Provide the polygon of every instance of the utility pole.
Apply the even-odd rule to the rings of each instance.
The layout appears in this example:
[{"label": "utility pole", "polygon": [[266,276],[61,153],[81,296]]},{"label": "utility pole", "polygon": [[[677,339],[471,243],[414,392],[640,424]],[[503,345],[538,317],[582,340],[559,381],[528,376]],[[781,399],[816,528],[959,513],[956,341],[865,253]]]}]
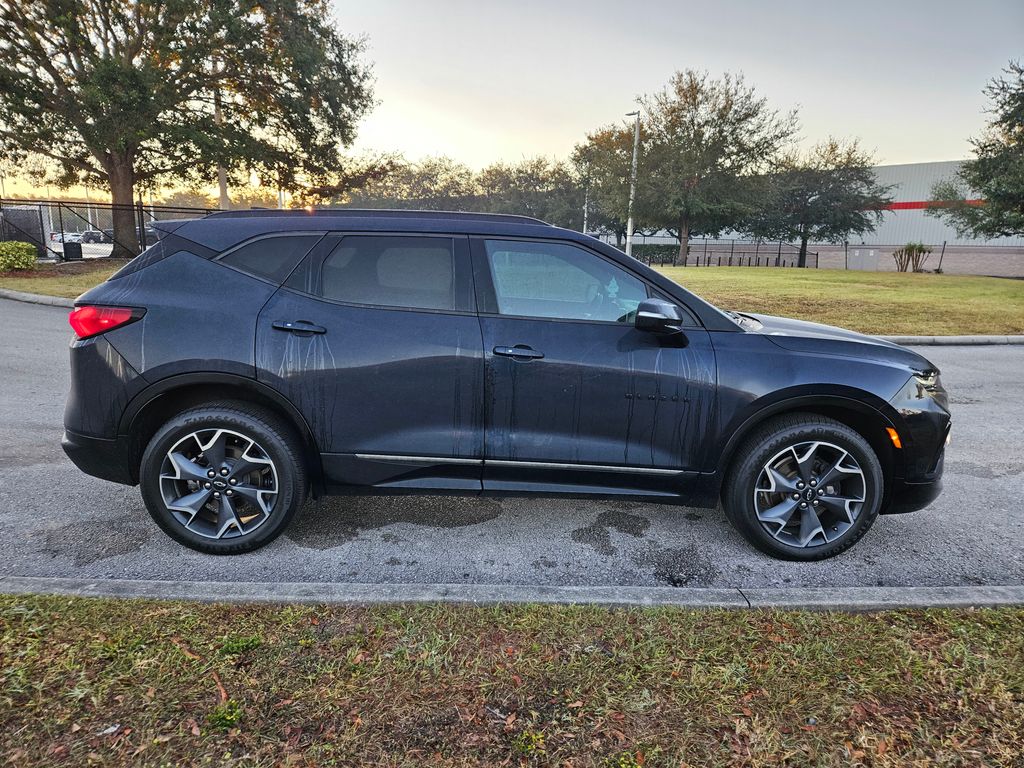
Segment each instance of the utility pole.
[{"label": "utility pole", "polygon": [[628,202],[626,244],[626,255],[631,257],[633,234],[633,209],[635,198],[637,174],[638,153],[640,125],[640,110],[625,115],[635,117],[633,151],[632,157],[629,198]]}]

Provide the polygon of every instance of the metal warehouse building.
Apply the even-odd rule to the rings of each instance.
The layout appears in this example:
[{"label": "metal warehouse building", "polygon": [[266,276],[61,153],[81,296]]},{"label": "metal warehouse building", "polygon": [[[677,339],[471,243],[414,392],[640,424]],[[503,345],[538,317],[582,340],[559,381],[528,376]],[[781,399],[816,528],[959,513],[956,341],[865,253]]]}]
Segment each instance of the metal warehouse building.
[{"label": "metal warehouse building", "polygon": [[876,231],[865,236],[851,238],[851,248],[854,243],[881,246],[896,246],[911,242],[921,242],[936,247],[945,242],[949,246],[1024,246],[1024,237],[1000,238],[988,240],[979,240],[959,237],[955,229],[942,219],[927,214],[932,188],[937,182],[954,179],[962,161],[939,162],[876,166],[875,171],[878,183],[893,187],[890,193],[893,201]]}]

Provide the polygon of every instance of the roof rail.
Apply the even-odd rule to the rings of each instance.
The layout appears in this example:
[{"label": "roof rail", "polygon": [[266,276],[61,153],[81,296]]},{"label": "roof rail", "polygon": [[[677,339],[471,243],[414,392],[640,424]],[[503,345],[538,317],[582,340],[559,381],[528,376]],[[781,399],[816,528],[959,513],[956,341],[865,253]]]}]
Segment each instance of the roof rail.
[{"label": "roof rail", "polygon": [[206,218],[236,218],[298,216],[317,216],[350,218],[363,217],[375,218],[379,217],[417,219],[442,219],[473,220],[551,226],[549,223],[537,218],[511,214],[403,209],[365,209],[341,207],[286,209],[254,208],[243,210],[219,211],[209,214]]}]

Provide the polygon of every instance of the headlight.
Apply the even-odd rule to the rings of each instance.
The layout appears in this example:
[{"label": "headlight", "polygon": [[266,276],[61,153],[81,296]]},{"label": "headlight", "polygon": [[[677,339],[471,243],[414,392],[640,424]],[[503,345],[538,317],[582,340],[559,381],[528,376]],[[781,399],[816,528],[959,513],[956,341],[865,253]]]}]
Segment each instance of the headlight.
[{"label": "headlight", "polygon": [[927,396],[930,397],[945,410],[949,411],[948,395],[941,382],[939,371],[935,369],[913,373],[913,379],[918,389],[918,396],[923,397]]}]

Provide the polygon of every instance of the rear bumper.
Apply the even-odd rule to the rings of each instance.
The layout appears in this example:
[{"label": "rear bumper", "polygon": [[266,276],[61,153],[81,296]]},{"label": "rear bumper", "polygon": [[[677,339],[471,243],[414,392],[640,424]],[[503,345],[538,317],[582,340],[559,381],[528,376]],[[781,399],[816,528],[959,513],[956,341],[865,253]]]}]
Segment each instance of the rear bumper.
[{"label": "rear bumper", "polygon": [[109,481],[127,485],[136,485],[137,482],[131,473],[128,448],[124,439],[106,439],[89,436],[66,430],[62,438],[62,448],[74,464],[85,473]]}]

